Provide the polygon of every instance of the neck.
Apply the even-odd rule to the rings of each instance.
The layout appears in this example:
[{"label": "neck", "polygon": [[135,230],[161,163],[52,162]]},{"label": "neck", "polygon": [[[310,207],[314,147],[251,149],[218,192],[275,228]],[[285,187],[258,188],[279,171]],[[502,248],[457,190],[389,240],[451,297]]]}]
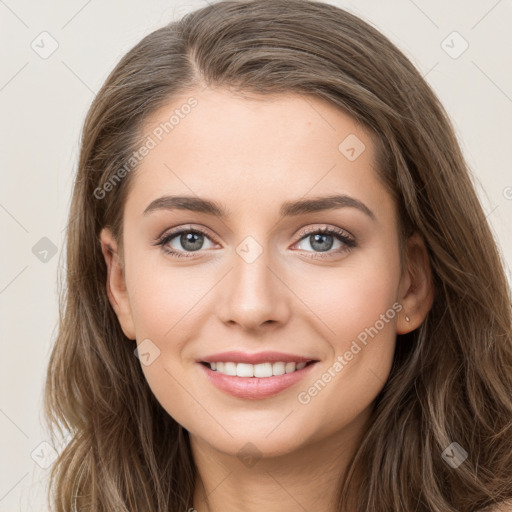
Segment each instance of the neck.
[{"label": "neck", "polygon": [[[275,512],[286,510],[321,510],[327,512],[336,512],[338,508],[338,491],[346,476],[349,464],[359,444],[370,414],[366,413],[345,429],[319,441],[306,444],[291,453],[273,457],[267,456],[244,463],[239,457],[219,451],[201,439],[190,434],[191,447],[198,472],[194,497],[194,511],[199,512]],[[355,489],[351,486],[352,494],[347,505],[353,502]]]}]

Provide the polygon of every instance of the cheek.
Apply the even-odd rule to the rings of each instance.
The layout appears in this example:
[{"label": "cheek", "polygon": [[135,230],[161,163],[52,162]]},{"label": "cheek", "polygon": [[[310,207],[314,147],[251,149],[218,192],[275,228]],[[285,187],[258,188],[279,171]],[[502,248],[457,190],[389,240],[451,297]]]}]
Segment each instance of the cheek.
[{"label": "cheek", "polygon": [[[396,257],[387,250],[376,250],[356,256],[337,267],[317,267],[310,270],[306,279],[298,280],[294,290],[310,310],[310,318],[316,318],[320,330],[336,353],[346,350],[351,341],[377,322],[377,327],[383,332],[394,331],[396,312],[400,307],[396,303],[400,271],[397,252]],[[380,318],[384,314],[384,325]]]},{"label": "cheek", "polygon": [[134,322],[139,353],[144,354],[142,347],[146,347],[151,355],[150,364],[145,364],[144,357],[140,358],[142,371],[153,395],[170,416],[180,423],[188,425],[187,421],[190,411],[198,415],[201,411],[192,410],[194,405],[184,387],[188,382],[181,355],[193,328],[197,328],[197,324],[193,319],[193,303],[197,303],[197,297],[188,287],[186,291],[176,288],[176,282],[183,283],[182,277],[170,271],[166,274],[155,269],[141,274],[132,280],[131,305]]},{"label": "cheek", "polygon": [[[298,400],[307,409],[325,411],[326,428],[334,428],[349,421],[363,411],[374,399],[382,388],[389,375],[395,347],[396,335],[395,324],[398,313],[401,309],[396,292],[400,275],[398,251],[394,257],[389,248],[385,251],[373,252],[340,268],[334,269],[330,278],[307,279],[309,284],[302,287],[300,293],[308,299],[307,305],[321,321],[323,342],[328,344],[330,354],[317,375],[303,386]],[[323,286],[311,286],[315,282]]]},{"label": "cheek", "polygon": [[146,264],[143,271],[134,264],[129,285],[130,305],[136,329],[137,339],[152,337],[159,340],[163,343],[176,337],[176,330],[179,329],[180,338],[183,338],[183,330],[188,323],[193,322],[194,316],[204,308],[204,303],[201,299],[214,283],[210,283],[205,273],[198,272],[193,266],[186,268],[173,268],[164,265]]},{"label": "cheek", "polygon": [[137,343],[145,343],[152,357],[151,363],[146,365],[141,357],[142,369],[147,382],[156,398],[172,417],[188,425],[186,420],[192,412],[197,415],[202,415],[201,409],[193,410],[196,404],[191,398],[185,387],[190,387],[190,377],[187,373],[190,369],[190,359],[184,359],[184,352],[190,340],[196,339],[201,325],[205,317],[205,309],[212,305],[207,293],[217,282],[211,272],[199,272],[195,266],[175,268],[162,264],[162,260],[149,264],[143,260],[144,256],[133,252],[131,260],[127,264],[127,282],[130,299],[130,305],[135,326]]}]

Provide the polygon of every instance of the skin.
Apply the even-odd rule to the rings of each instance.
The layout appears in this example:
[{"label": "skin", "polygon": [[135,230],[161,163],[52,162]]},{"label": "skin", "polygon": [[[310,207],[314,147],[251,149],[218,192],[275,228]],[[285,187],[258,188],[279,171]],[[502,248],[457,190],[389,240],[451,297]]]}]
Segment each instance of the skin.
[{"label": "skin", "polygon": [[[347,115],[321,99],[293,94],[263,97],[209,88],[192,92],[199,104],[143,159],[134,177],[124,210],[123,255],[107,227],[100,234],[108,270],[107,292],[126,336],[139,344],[149,338],[161,353],[149,366],[141,365],[150,388],[167,412],[190,432],[191,444],[199,474],[193,505],[198,512],[312,510],[334,511],[335,490],[370,421],[371,405],[389,375],[397,335],[412,331],[421,324],[433,302],[430,267],[424,243],[416,233],[406,243],[406,268],[401,272],[396,206],[375,171],[374,145],[370,134]],[[271,349],[320,360],[308,377],[275,396],[257,401],[232,397],[210,384],[198,367],[197,358],[232,349],[255,352]],[[403,307],[307,405],[296,398],[320,378],[361,332],[374,324],[396,302]],[[284,201],[335,194],[347,194],[363,202],[374,213],[376,221],[356,208],[346,207],[279,219],[279,208]],[[169,194],[198,196],[220,202],[231,214],[224,219],[202,213],[163,209],[143,216],[144,209],[156,198]],[[167,230],[180,227],[202,227],[208,232],[199,251],[188,250],[189,258],[177,258],[165,253],[154,241]],[[329,259],[302,231],[322,227],[340,228],[350,234],[358,244],[349,250],[334,237]],[[191,93],[175,99],[147,120],[144,136],[186,102]],[[246,262],[235,249],[250,234],[264,251],[253,263]],[[365,150],[352,162],[337,147],[351,133],[365,144]],[[236,454],[250,442],[258,451],[256,464],[249,466]],[[186,253],[178,235],[167,245]]]}]

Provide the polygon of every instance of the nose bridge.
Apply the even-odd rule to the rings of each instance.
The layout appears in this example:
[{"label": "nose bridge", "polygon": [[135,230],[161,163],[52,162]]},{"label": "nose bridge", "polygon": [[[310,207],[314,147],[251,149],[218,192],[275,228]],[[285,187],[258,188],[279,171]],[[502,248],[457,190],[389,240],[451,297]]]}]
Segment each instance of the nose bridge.
[{"label": "nose bridge", "polygon": [[233,269],[225,283],[223,293],[224,300],[220,306],[220,315],[224,321],[234,322],[249,328],[253,328],[271,320],[275,322],[283,322],[288,315],[288,298],[285,292],[286,288],[281,281],[276,277],[271,250],[266,239],[260,234],[257,240],[254,236],[248,235],[234,248],[232,264]]}]

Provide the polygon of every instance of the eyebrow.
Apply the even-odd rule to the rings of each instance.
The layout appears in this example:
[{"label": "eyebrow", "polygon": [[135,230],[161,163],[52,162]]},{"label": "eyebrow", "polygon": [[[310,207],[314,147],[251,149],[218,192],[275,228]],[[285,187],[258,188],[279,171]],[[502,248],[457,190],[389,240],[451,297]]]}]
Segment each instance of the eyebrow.
[{"label": "eyebrow", "polygon": [[[337,209],[345,207],[349,207],[358,209],[375,221],[377,216],[361,201],[348,195],[341,194],[284,202],[280,209],[280,217],[296,216],[309,213]],[[208,214],[221,218],[225,218],[229,215],[226,209],[218,202],[197,197],[191,196],[163,196],[152,201],[143,212],[143,216],[158,210],[171,210],[176,209]]]}]

